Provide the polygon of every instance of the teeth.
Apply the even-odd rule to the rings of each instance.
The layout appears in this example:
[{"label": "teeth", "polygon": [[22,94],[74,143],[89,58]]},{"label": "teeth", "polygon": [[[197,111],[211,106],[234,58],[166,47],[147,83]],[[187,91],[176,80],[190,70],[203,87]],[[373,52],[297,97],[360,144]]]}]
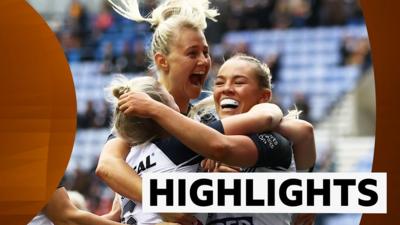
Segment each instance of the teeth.
[{"label": "teeth", "polygon": [[228,108],[226,107],[232,108],[236,108],[239,104],[239,102],[235,100],[231,99],[225,99],[221,100],[220,104],[222,108]]}]

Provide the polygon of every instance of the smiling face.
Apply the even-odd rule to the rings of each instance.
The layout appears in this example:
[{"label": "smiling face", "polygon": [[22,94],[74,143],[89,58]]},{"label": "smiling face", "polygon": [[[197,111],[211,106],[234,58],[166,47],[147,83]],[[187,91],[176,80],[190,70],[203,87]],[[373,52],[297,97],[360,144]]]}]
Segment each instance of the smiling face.
[{"label": "smiling face", "polygon": [[176,35],[169,48],[169,54],[166,56],[159,56],[161,60],[157,60],[162,71],[161,82],[174,97],[179,106],[182,106],[182,103],[188,103],[190,99],[197,98],[200,94],[203,85],[207,77],[211,64],[208,47],[205,37],[202,31],[196,29],[186,28],[182,28],[176,32]]},{"label": "smiling face", "polygon": [[255,63],[240,59],[232,58],[224,63],[221,67],[215,80],[214,93],[214,99],[218,115],[222,118],[232,115],[243,113],[249,111],[250,108],[256,104],[269,101],[271,94],[270,90],[260,86]]}]

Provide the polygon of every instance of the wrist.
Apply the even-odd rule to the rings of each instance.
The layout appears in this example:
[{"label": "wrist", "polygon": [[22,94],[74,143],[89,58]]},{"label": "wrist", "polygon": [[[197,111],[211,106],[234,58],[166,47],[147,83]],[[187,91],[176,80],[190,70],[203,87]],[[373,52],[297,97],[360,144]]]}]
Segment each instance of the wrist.
[{"label": "wrist", "polygon": [[165,113],[166,112],[170,109],[170,107],[160,102],[156,101],[155,102],[155,103],[151,105],[149,112],[150,117],[155,120],[157,120],[161,118]]}]

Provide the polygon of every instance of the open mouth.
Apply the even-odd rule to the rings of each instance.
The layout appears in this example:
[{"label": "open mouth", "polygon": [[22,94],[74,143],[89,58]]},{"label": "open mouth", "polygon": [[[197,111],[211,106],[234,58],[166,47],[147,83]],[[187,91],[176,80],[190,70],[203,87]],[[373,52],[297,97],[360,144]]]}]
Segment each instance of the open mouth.
[{"label": "open mouth", "polygon": [[200,86],[200,88],[203,84],[206,77],[205,73],[194,73],[190,75],[189,79],[191,84],[195,86]]},{"label": "open mouth", "polygon": [[222,101],[221,99],[220,105],[222,109],[234,109],[238,107],[239,106],[239,102],[235,100],[231,99],[223,99]]}]

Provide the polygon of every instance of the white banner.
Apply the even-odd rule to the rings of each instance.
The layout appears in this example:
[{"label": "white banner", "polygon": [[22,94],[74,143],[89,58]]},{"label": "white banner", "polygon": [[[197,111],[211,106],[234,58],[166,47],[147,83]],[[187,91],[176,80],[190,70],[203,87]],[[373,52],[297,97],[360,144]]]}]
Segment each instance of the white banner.
[{"label": "white banner", "polygon": [[387,207],[387,182],[386,173],[143,173],[143,212],[209,212],[254,213],[377,213],[386,213]]}]

